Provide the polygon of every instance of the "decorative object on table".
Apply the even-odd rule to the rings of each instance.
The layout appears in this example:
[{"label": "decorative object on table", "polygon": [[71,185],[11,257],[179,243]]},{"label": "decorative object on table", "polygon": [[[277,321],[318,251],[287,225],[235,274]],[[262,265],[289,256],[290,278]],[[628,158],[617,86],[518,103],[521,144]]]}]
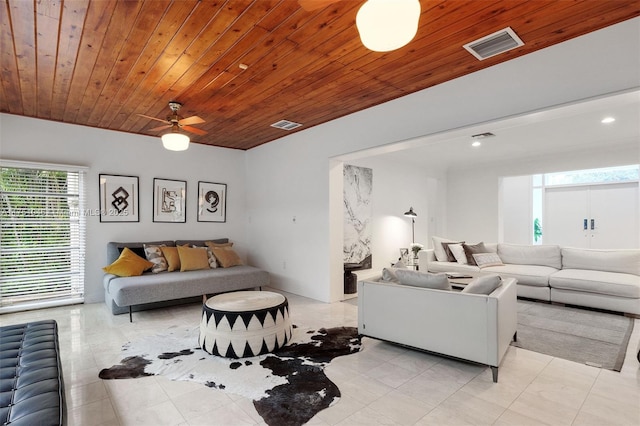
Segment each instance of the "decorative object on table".
[{"label": "decorative object on table", "polygon": [[182,223],[186,222],[186,181],[166,179],[154,178],[154,196],[153,203],[154,207],[153,216],[153,222],[169,222]]},{"label": "decorative object on table", "polygon": [[[212,356],[194,345],[198,338],[198,327],[183,329],[174,326],[165,333],[140,337],[122,346],[120,364],[101,370],[98,376],[102,379],[124,379],[160,375],[170,380],[193,381],[214,389],[251,399],[257,412],[267,425],[303,425],[320,411],[339,402],[341,393],[337,386],[325,375],[324,369],[334,358],[359,352],[362,345],[356,327],[339,327],[314,330],[294,328],[293,342],[276,352],[241,360]],[[303,401],[292,408],[291,401]]]},{"label": "decorative object on table", "polygon": [[370,269],[372,265],[372,178],[373,170],[368,168],[344,165],[343,172],[344,222],[343,264],[361,264],[360,269]]},{"label": "decorative object on table", "polygon": [[412,223],[412,243],[415,243],[415,217],[417,217],[417,214],[414,212],[413,207],[410,207],[409,211],[405,212],[404,215],[406,217],[411,217]]},{"label": "decorative object on table", "polygon": [[414,261],[415,260],[417,260],[419,251],[423,249],[424,247],[425,246],[419,243],[413,243],[410,245],[410,249],[412,253]]},{"label": "decorative object on table", "polygon": [[138,176],[127,176],[103,174],[99,174],[100,222],[139,222],[139,203]]},{"label": "decorative object on table", "polygon": [[399,259],[403,264],[407,265],[410,263],[409,250],[408,248],[401,248],[399,249],[400,253],[400,259]]},{"label": "decorative object on table", "polygon": [[198,181],[198,210],[197,221],[202,222],[226,222],[227,184]]}]

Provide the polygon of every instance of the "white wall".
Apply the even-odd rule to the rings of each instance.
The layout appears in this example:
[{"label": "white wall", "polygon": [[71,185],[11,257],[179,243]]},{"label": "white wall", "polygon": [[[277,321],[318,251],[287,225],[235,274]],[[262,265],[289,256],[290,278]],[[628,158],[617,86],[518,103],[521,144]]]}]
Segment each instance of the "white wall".
[{"label": "white wall", "polygon": [[[341,296],[342,278],[341,244],[342,236],[340,201],[342,192],[335,176],[333,159],[365,149],[549,107],[640,86],[640,17],[433,87],[316,127],[307,129],[248,151],[247,164],[248,208],[251,216],[249,232],[256,248],[256,263],[277,275],[276,285],[285,290],[326,301],[336,301]],[[498,205],[497,190],[485,191],[486,199],[480,196],[483,190],[475,188],[476,192],[465,199],[459,198],[454,205],[468,209],[473,201]],[[497,222],[494,218],[487,233],[495,240],[497,234]],[[446,227],[464,232],[466,228],[458,221],[451,227],[449,215]],[[496,181],[486,177],[477,184],[497,185]],[[481,217],[495,218],[495,207],[492,215],[483,211]],[[292,223],[292,214],[298,214],[297,224]],[[485,234],[474,230],[473,236]]]},{"label": "white wall", "polygon": [[372,248],[373,261],[372,270],[378,272],[399,259],[399,248],[408,248],[412,241],[411,219],[402,215],[412,206],[417,215],[415,222],[415,242],[428,246],[430,230],[430,222],[436,222],[438,211],[435,196],[430,197],[431,182],[435,180],[427,171],[416,166],[402,163],[387,161],[379,157],[350,161],[349,164],[373,169]]},{"label": "white wall", "polygon": [[496,164],[475,169],[451,170],[447,176],[447,210],[448,214],[446,236],[455,239],[463,239],[470,242],[487,241],[494,242],[499,240],[499,181],[501,177],[595,168],[634,164],[640,162],[640,144],[633,144],[623,148],[611,150],[604,146],[600,149],[546,157],[539,157],[534,161],[504,164]]},{"label": "white wall", "polygon": [[530,174],[525,176],[519,176],[499,178],[499,197],[500,203],[498,207],[499,227],[497,241],[518,244],[531,244],[533,232],[533,203],[532,178]]},{"label": "white wall", "polygon": [[[101,223],[98,216],[87,216],[87,243],[85,277],[85,301],[89,303],[103,301],[102,268],[106,262],[106,244],[110,241],[145,241],[163,239],[200,239],[228,237],[235,242],[234,246],[243,257],[251,248],[246,236],[245,170],[244,165],[245,152],[193,144],[185,152],[171,152],[164,149],[159,138],[148,137],[4,114],[0,114],[0,155],[5,159],[87,166],[87,209],[99,209],[99,192],[98,175],[102,173],[139,176],[140,223]],[[156,223],[152,222],[153,181],[156,177],[187,181],[186,223]],[[226,183],[228,191],[227,223],[197,222],[197,189],[198,181]]]}]

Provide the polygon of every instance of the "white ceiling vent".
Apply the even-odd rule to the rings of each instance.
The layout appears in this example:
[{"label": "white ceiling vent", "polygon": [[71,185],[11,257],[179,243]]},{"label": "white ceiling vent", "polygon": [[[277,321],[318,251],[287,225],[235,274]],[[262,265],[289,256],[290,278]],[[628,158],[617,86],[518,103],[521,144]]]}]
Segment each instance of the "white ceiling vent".
[{"label": "white ceiling vent", "polygon": [[303,125],[302,124],[286,120],[281,120],[277,122],[270,125],[273,127],[289,131],[299,127]]},{"label": "white ceiling vent", "polygon": [[524,43],[510,27],[504,29],[464,45],[463,47],[478,59],[483,60],[507,51],[524,45]]}]

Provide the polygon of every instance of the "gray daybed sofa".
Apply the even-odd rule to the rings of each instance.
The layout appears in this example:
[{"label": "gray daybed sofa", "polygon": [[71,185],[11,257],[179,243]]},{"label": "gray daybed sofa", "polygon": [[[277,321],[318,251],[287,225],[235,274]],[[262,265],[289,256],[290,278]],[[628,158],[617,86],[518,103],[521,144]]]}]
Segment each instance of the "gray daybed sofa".
[{"label": "gray daybed sofa", "polygon": [[[105,274],[103,281],[105,293],[105,303],[114,315],[128,313],[132,321],[132,311],[136,311],[191,301],[195,301],[205,295],[209,295],[231,291],[263,287],[269,284],[270,278],[267,272],[251,266],[240,265],[226,268],[219,267],[214,269],[187,271],[162,272],[156,273],[146,272],[140,276],[122,277],[111,274]],[[216,243],[225,243],[230,240],[226,239],[163,241],[145,242],[109,242],[107,246],[107,261],[109,265],[118,259],[122,250],[126,247],[144,257],[144,244],[174,246],[187,244],[191,246],[205,246],[205,241],[212,241]]]}]

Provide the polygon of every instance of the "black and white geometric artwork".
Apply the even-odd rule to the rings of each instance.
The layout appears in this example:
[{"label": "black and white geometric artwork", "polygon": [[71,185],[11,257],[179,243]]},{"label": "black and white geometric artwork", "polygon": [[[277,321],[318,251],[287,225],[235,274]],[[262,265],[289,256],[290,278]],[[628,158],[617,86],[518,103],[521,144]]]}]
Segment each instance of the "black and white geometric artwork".
[{"label": "black and white geometric artwork", "polygon": [[100,219],[100,222],[139,222],[138,200],[139,198],[138,189],[138,177],[134,176],[125,176],[117,175],[99,174]]},{"label": "black and white geometric artwork", "polygon": [[345,264],[360,264],[359,269],[370,269],[372,265],[372,228],[371,224],[372,218],[372,169],[344,164],[344,190],[344,231],[343,260]]},{"label": "black and white geometric artwork", "polygon": [[336,357],[357,353],[361,348],[361,340],[356,327],[338,327],[326,329],[310,330],[295,329],[292,343],[272,353],[239,360],[210,355],[198,347],[198,327],[189,329],[171,329],[165,333],[144,337],[123,346],[121,363],[100,371],[99,377],[106,380],[135,378],[156,375],[161,375],[171,380],[182,380],[198,382],[206,386],[252,399],[254,406],[266,424],[272,426],[303,425],[322,410],[339,402],[341,391],[324,373],[324,368]]}]

